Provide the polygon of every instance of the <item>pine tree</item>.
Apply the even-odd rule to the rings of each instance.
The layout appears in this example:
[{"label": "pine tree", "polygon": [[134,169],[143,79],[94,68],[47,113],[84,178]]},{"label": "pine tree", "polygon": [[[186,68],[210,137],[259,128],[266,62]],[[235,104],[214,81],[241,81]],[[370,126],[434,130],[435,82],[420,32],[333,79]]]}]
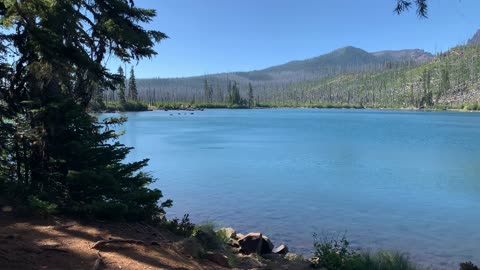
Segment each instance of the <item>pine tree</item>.
[{"label": "pine tree", "polygon": [[241,105],[242,101],[239,91],[239,89],[236,81],[235,80],[232,87],[231,85],[231,88],[229,92],[229,101],[230,105]]},{"label": "pine tree", "polygon": [[125,119],[107,119],[101,122],[89,113],[88,108],[98,89],[114,89],[119,82],[119,77],[109,72],[103,64],[109,52],[124,62],[150,57],[156,54],[153,48],[155,43],[167,37],[162,32],[145,30],[139,23],[146,24],[155,16],[155,11],[136,7],[131,0],[99,1],[80,0],[76,1],[55,1],[31,0],[27,1],[13,1],[8,5],[0,4],[1,50],[5,44],[18,53],[16,57],[6,59],[0,54],[0,82],[5,82],[0,88],[0,140],[0,177],[8,195],[24,205],[48,205],[48,209],[57,209],[65,213],[73,213],[77,215],[148,220],[156,219],[164,214],[164,208],[172,205],[170,200],[159,204],[162,194],[160,190],[147,188],[155,180],[140,170],[147,164],[147,160],[129,163],[122,162],[131,149],[122,145],[112,127],[122,123]]},{"label": "pine tree", "polygon": [[126,99],[126,86],[125,84],[126,80],[124,72],[122,67],[120,65],[117,73],[119,77],[118,84],[117,88],[119,92],[119,96],[120,102],[122,105],[126,104],[127,100]]},{"label": "pine tree", "polygon": [[130,75],[128,87],[129,92],[129,96],[130,100],[137,101],[138,101],[138,93],[135,76],[134,72],[134,68],[132,67],[130,71]]},{"label": "pine tree", "polygon": [[255,106],[255,102],[253,90],[252,84],[249,81],[248,90],[248,105],[249,107],[253,107]]}]

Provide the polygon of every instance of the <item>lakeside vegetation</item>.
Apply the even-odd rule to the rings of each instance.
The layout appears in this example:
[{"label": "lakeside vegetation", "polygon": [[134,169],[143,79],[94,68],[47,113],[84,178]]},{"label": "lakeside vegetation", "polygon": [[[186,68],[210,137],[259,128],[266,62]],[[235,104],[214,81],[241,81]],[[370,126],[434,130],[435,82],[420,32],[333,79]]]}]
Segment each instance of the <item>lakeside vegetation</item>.
[{"label": "lakeside vegetation", "polygon": [[173,102],[159,102],[151,103],[143,101],[129,101],[124,104],[117,102],[110,102],[101,107],[92,107],[93,112],[133,112],[157,110],[191,110],[214,109],[256,109],[279,108],[305,108],[328,109],[376,109],[399,110],[417,110],[444,111],[448,110],[461,111],[476,111],[480,110],[480,104],[478,103],[469,104],[447,105],[438,104],[420,109],[412,106],[408,107],[400,106],[364,105],[359,105],[343,103],[307,103],[285,102],[263,103],[257,103],[255,107],[251,107],[238,105],[234,105],[226,103],[209,103]]}]

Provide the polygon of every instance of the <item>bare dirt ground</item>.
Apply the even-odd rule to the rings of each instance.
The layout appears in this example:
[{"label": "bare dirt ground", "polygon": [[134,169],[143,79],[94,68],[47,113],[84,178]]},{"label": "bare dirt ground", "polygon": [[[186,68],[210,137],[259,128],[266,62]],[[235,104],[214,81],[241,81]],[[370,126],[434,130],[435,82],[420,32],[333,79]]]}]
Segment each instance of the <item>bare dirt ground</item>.
[{"label": "bare dirt ground", "polygon": [[[84,269],[130,269],[134,270],[147,269],[170,269],[183,270],[190,269],[201,270],[226,269],[210,261],[193,259],[176,251],[173,244],[179,238],[166,231],[141,224],[90,222],[82,222],[58,218],[43,219],[39,218],[18,218],[9,213],[0,212],[0,269],[43,269],[47,270]],[[98,250],[91,247],[99,240],[113,240],[133,239],[139,242],[133,243],[113,243]]]}]

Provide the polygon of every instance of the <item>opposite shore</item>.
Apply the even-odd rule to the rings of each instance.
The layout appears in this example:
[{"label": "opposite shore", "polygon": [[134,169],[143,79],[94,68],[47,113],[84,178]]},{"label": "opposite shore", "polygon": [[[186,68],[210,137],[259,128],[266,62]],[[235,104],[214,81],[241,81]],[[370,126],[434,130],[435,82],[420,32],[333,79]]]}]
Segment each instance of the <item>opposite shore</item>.
[{"label": "opposite shore", "polygon": [[193,111],[201,111],[205,109],[288,109],[358,109],[388,110],[411,111],[445,111],[468,112],[475,112],[480,111],[480,104],[442,105],[437,105],[426,107],[413,107],[391,106],[370,106],[351,104],[300,104],[296,105],[292,104],[258,104],[252,107],[246,106],[231,105],[220,103],[208,104],[210,103],[188,103],[178,102],[174,103],[170,102],[164,102],[150,103],[138,101],[139,102],[129,102],[123,105],[116,102],[107,103],[103,108],[92,108],[93,112],[100,113],[125,112],[134,112],[159,110],[168,111],[172,110]]}]

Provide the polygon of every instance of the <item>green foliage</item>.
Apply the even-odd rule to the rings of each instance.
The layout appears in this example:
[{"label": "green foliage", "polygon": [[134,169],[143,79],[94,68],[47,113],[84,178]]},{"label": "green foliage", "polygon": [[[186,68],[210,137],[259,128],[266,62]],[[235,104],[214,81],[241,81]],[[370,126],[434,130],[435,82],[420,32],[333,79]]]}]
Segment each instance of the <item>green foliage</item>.
[{"label": "green foliage", "polygon": [[45,201],[42,200],[35,196],[30,196],[28,200],[28,207],[34,212],[39,214],[43,216],[47,216],[58,213],[57,205],[56,204]]},{"label": "green foliage", "polygon": [[[109,54],[125,62],[155,55],[154,44],[167,36],[161,32],[145,30],[141,25],[147,25],[155,15],[155,11],[136,7],[130,0],[100,1],[54,1],[32,0],[28,1],[8,1],[2,6],[0,44],[0,119],[0,174],[6,193],[20,205],[28,205],[42,214],[58,213],[92,217],[153,221],[162,220],[165,213],[164,209],[171,206],[171,201],[159,202],[163,196],[160,190],[148,188],[155,179],[140,171],[147,165],[148,160],[128,163],[123,161],[132,149],[118,142],[119,135],[111,128],[122,123],[127,119],[108,119],[101,122],[88,112],[89,105],[103,111],[107,105],[103,97],[104,91],[114,90],[123,77],[110,72],[103,64]],[[14,57],[6,58],[3,51],[7,46]]]},{"label": "green foliage", "polygon": [[345,234],[341,237],[324,237],[320,240],[318,239],[316,234],[314,234],[314,254],[311,260],[313,267],[318,268],[326,268],[330,270],[341,270],[346,269],[350,265],[352,260],[357,256],[356,252],[349,248],[350,243],[346,239]]},{"label": "green foliage", "polygon": [[327,236],[320,240],[318,240],[316,235],[314,235],[314,245],[315,251],[311,260],[313,268],[325,268],[331,270],[419,270],[419,268],[411,262],[407,256],[403,254],[395,252],[379,251],[374,253],[370,252],[355,251],[350,248],[350,244],[344,235],[341,237],[335,237]]},{"label": "green foliage", "polygon": [[127,101],[126,103],[122,104],[120,104],[121,106],[119,111],[147,111],[148,109],[148,105],[143,102],[135,101],[137,102]]},{"label": "green foliage", "polygon": [[480,110],[480,105],[477,103],[473,103],[475,104],[468,104],[463,106],[463,110],[473,111]]},{"label": "green foliage", "polygon": [[164,222],[163,225],[165,227],[172,232],[178,235],[186,237],[192,236],[193,233],[195,228],[195,224],[194,224],[190,221],[189,214],[185,214],[181,220],[177,218],[170,220]]},{"label": "green foliage", "polygon": [[302,105],[308,103],[351,104],[360,105],[366,107],[411,108],[433,108],[437,105],[445,105],[451,108],[459,108],[464,103],[472,103],[476,101],[475,91],[480,85],[480,62],[473,60],[480,58],[480,46],[458,46],[445,53],[438,54],[432,61],[419,65],[404,64],[394,68],[373,72],[361,72],[336,75],[314,80],[295,83],[272,98],[275,102],[267,103],[289,103]]},{"label": "green foliage", "polygon": [[419,268],[413,263],[409,259],[406,255],[396,252],[379,251],[374,253],[366,252],[362,252],[357,255],[351,262],[347,269],[352,270],[418,270]]},{"label": "green foliage", "polygon": [[416,12],[419,17],[423,18],[427,18],[428,11],[428,7],[427,0],[397,0],[397,4],[395,7],[394,11],[399,14],[410,9],[413,4],[415,4],[417,8],[416,7]]},{"label": "green foliage", "polygon": [[119,94],[120,104],[124,106],[127,102],[126,93],[126,80],[124,72],[122,67],[120,65],[117,72],[118,73],[119,79],[116,87]]},{"label": "green foliage", "polygon": [[255,100],[253,92],[253,87],[251,83],[249,83],[248,86],[248,107],[255,107]]},{"label": "green foliage", "polygon": [[138,92],[136,82],[136,80],[133,67],[132,67],[130,71],[130,76],[128,86],[128,90],[129,100],[136,101],[138,101]]},{"label": "green foliage", "polygon": [[232,107],[237,106],[245,106],[246,104],[245,100],[241,98],[239,88],[236,81],[235,80],[232,87],[231,85],[231,88],[229,83],[228,96],[228,102]]},{"label": "green foliage", "polygon": [[225,243],[227,243],[229,239],[226,236],[224,232],[215,230],[218,226],[212,221],[209,221],[202,224],[199,224],[195,226],[193,231],[192,236],[196,237],[201,242],[203,247],[208,250],[212,250],[223,249]]},{"label": "green foliage", "polygon": [[470,261],[469,262],[465,262],[460,264],[460,270],[480,270],[480,268],[475,265]]}]

